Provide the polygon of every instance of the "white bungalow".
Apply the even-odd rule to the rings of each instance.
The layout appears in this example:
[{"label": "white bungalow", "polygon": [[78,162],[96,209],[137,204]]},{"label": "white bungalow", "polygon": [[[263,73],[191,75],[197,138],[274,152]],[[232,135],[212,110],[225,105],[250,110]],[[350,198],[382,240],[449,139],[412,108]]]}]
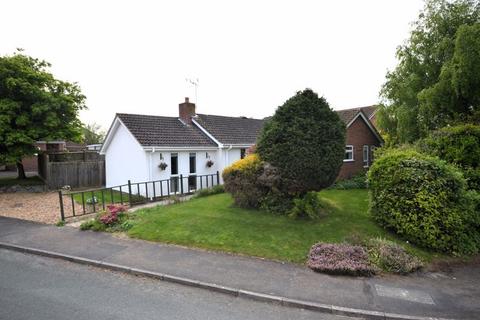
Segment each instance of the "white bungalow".
[{"label": "white bungalow", "polygon": [[[130,180],[134,182],[139,182],[172,179],[168,186],[162,185],[171,192],[177,191],[180,187],[184,190],[193,190],[198,188],[200,183],[205,185],[206,181],[194,177],[221,172],[227,166],[245,156],[246,150],[254,144],[264,122],[263,120],[240,117],[230,117],[200,114],[196,114],[195,105],[185,98],[185,102],[179,104],[179,117],[168,117],[117,113],[107,134],[100,153],[105,155],[106,167],[106,186],[111,187],[125,184]],[[177,177],[192,177],[183,181],[183,185],[179,186]],[[148,194],[152,194],[149,186]]]}]

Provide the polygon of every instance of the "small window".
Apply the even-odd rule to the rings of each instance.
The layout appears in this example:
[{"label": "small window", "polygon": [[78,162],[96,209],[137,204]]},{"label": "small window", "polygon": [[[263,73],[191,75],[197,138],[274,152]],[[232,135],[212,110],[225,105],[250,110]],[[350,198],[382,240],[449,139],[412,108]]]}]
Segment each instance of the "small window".
[{"label": "small window", "polygon": [[368,145],[364,145],[363,148],[363,163],[364,167],[368,167],[369,165],[369,147]]},{"label": "small window", "polygon": [[243,159],[244,159],[246,154],[246,150],[245,148],[241,148],[240,151],[240,158]]},{"label": "small window", "polygon": [[345,156],[344,160],[345,162],[350,161],[354,161],[354,149],[353,145],[347,145],[345,149]]},{"label": "small window", "polygon": [[177,175],[178,173],[178,154],[176,153],[172,153],[171,156],[171,174],[173,175]]}]

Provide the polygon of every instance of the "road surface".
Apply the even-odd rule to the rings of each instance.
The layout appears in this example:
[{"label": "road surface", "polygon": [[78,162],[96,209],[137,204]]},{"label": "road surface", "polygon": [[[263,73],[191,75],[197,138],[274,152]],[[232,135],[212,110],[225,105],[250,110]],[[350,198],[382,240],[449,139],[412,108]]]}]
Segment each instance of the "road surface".
[{"label": "road surface", "polygon": [[271,320],[292,319],[346,320],[354,318],[348,318],[254,301],[176,284],[119,273],[58,260],[0,249],[0,319],[29,319],[42,320],[69,319],[73,320],[86,319],[200,319],[254,319]]}]

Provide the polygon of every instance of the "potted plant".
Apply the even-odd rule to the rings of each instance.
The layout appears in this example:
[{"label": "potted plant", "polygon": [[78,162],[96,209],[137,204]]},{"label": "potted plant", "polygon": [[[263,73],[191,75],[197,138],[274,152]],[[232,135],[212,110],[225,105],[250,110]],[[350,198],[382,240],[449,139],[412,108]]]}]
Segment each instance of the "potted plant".
[{"label": "potted plant", "polygon": [[208,160],[206,163],[206,166],[210,168],[211,167],[215,164],[214,163],[212,160]]},{"label": "potted plant", "polygon": [[161,162],[158,166],[161,170],[165,170],[168,166],[169,165],[164,162]]}]

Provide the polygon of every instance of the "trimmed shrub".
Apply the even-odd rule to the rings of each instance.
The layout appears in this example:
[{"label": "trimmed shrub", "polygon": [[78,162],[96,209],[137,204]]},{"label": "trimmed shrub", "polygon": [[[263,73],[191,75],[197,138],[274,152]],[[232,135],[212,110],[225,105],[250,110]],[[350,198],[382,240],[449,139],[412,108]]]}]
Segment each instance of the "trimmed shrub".
[{"label": "trimmed shrub", "polygon": [[309,192],[303,197],[294,199],[293,202],[294,205],[289,214],[290,217],[297,218],[317,219],[327,214],[325,206],[321,201],[319,197],[317,192]]},{"label": "trimmed shrub", "polygon": [[222,175],[224,182],[225,191],[231,193],[235,204],[238,206],[246,208],[256,208],[260,207],[261,199],[266,196],[268,189],[259,182],[259,178],[263,172],[264,166],[257,154],[252,154],[236,162],[224,169]]},{"label": "trimmed shrub", "polygon": [[367,187],[367,179],[366,172],[360,172],[354,176],[349,179],[340,180],[335,182],[331,187],[331,189],[338,189],[342,190],[353,189],[366,189]]},{"label": "trimmed shrub", "polygon": [[290,195],[281,192],[277,190],[269,190],[260,200],[260,208],[265,211],[275,214],[280,214],[284,215],[289,214],[294,206],[293,197]]},{"label": "trimmed shrub", "polygon": [[393,230],[413,243],[437,250],[462,254],[478,252],[480,241],[478,232],[479,218],[474,209],[476,195],[466,192],[466,182],[460,170],[435,157],[428,156],[412,150],[398,150],[392,149],[383,153],[381,157],[377,158],[368,173],[368,180],[370,191],[370,213],[377,222],[384,227]]},{"label": "trimmed shrub", "polygon": [[419,270],[423,266],[420,260],[406,252],[401,246],[391,241],[384,239],[377,238],[375,239],[371,239],[368,243],[368,251],[370,262],[372,263],[381,269],[387,272],[402,274],[407,274]]},{"label": "trimmed shrub", "polygon": [[279,187],[281,192],[297,196],[310,191],[318,191],[331,185],[335,180],[343,163],[345,143],[345,125],[336,113],[332,111],[324,97],[320,98],[310,88],[298,93],[278,108],[273,116],[264,126],[257,144],[257,151],[261,159],[269,163],[276,168],[282,179],[282,183]]},{"label": "trimmed shrub", "polygon": [[432,155],[437,156],[441,159],[454,164],[464,169],[464,173],[470,189],[480,190],[480,126],[472,124],[464,124],[451,127],[446,127],[432,133],[429,137],[422,140],[418,143],[421,150]]},{"label": "trimmed shrub", "polygon": [[370,265],[367,252],[362,246],[354,246],[346,244],[338,244],[318,243],[313,245],[310,251],[307,263],[308,267],[315,271],[333,274],[339,274],[357,276],[370,276],[376,273],[376,269]]},{"label": "trimmed shrub", "polygon": [[217,194],[223,193],[225,192],[224,187],[223,185],[217,185],[211,188],[201,189],[196,192],[194,196],[196,198],[204,197]]}]

